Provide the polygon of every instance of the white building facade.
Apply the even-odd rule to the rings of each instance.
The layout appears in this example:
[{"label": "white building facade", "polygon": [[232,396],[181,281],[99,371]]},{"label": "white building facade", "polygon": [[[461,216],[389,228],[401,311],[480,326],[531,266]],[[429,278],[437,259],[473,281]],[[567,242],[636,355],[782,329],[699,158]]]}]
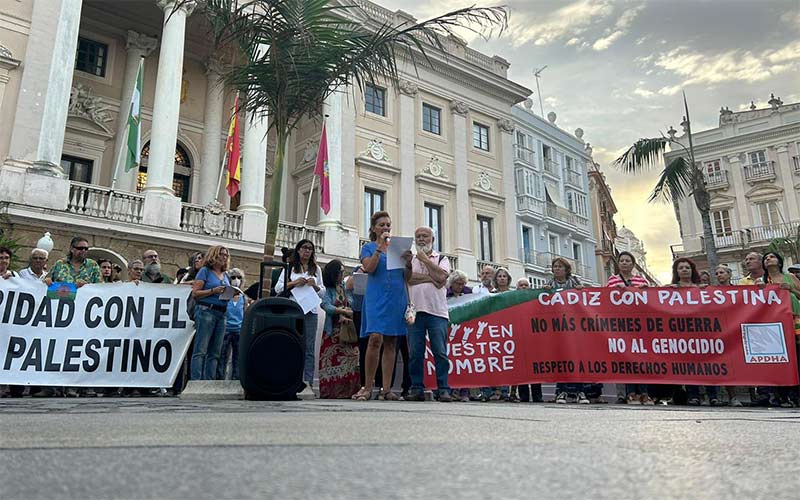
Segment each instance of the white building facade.
[{"label": "white building facade", "polygon": [[[87,236],[95,257],[107,257],[122,265],[149,247],[157,248],[166,266],[185,266],[188,254],[218,243],[229,247],[236,263],[254,277],[262,252],[268,215],[280,218],[277,246],[293,246],[303,234],[314,241],[322,262],[335,257],[353,265],[366,234],[370,213],[384,208],[392,215],[396,234],[411,235],[416,226],[429,225],[435,229],[438,248],[473,278],[482,264],[509,267],[514,277],[522,274],[514,207],[514,163],[512,107],[530,95],[530,90],[507,79],[508,63],[501,57],[483,55],[455,37],[444,40],[448,56],[432,51],[429,64],[415,68],[400,60],[401,80],[342,90],[326,101],[332,210],[326,215],[318,209],[318,188],[310,189],[321,124],[307,119],[293,134],[287,147],[281,213],[266,214],[275,144],[266,134],[268,121],[241,116],[243,145],[241,193],[232,200],[217,186],[234,95],[221,84],[221,63],[207,42],[208,27],[198,8],[202,2],[188,1],[175,11],[175,0],[138,0],[116,3],[97,0],[22,0],[4,4],[0,17],[0,123],[0,158],[0,200],[2,211],[24,248],[34,245],[45,229],[53,234],[57,251],[66,250],[72,234]],[[124,129],[138,64],[144,59],[142,168],[128,172],[118,167],[124,154]],[[393,12],[365,0],[356,1],[364,10],[351,12],[364,24],[403,23],[414,19],[401,11]],[[312,201],[306,229],[303,225],[308,198]]]},{"label": "white building facade", "polygon": [[[747,111],[733,112],[725,108],[720,110],[719,127],[692,134],[696,159],[702,166],[711,200],[711,216],[719,262],[728,265],[734,272],[734,278],[738,278],[742,271],[740,264],[747,252],[752,250],[763,251],[774,238],[796,238],[800,219],[800,103],[785,104],[773,95],[767,108],[757,109],[754,104]],[[686,256],[696,261],[700,270],[707,267],[702,225],[699,213],[692,198],[681,200],[675,210],[683,243],[672,246],[673,257]],[[681,153],[673,147],[673,151],[665,155],[666,163]],[[686,135],[677,139],[686,142]]]},{"label": "white building facade", "polygon": [[520,259],[523,263],[526,275],[535,288],[551,278],[550,267],[553,258],[563,257],[571,263],[573,271],[587,285],[598,285],[597,263],[595,256],[594,218],[589,198],[588,167],[594,164],[582,138],[584,132],[578,128],[574,136],[555,126],[556,113],[549,113],[547,121],[534,114],[527,102],[525,107],[515,106],[513,112],[516,128],[514,138],[515,155],[514,159],[517,225]]}]

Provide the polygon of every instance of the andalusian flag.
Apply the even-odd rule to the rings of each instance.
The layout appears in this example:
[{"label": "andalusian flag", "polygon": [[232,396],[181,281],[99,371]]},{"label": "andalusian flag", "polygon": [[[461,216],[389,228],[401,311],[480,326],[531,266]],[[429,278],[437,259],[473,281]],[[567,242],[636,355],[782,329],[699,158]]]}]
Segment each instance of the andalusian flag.
[{"label": "andalusian flag", "polygon": [[326,126],[324,122],[316,160],[314,175],[319,176],[320,188],[320,205],[324,213],[328,214],[330,210],[330,177],[327,144]]},{"label": "andalusian flag", "polygon": [[128,119],[128,128],[127,147],[126,166],[125,171],[127,172],[134,168],[138,169],[141,159],[141,100],[143,81],[143,66],[144,58],[141,58],[139,64],[136,82],[132,95]]},{"label": "andalusian flag", "polygon": [[226,189],[230,197],[235,196],[239,191],[239,187],[241,176],[240,134],[238,117],[239,99],[238,94],[236,95],[226,146],[226,152],[228,156],[226,165],[227,179]]}]

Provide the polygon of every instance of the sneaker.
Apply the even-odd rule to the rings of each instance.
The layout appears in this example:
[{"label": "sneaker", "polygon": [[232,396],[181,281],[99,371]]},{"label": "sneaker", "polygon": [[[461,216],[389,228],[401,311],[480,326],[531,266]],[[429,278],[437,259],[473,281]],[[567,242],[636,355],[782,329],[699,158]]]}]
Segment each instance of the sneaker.
[{"label": "sneaker", "polygon": [[641,395],[640,400],[641,404],[644,405],[651,406],[655,405],[655,403],[652,398],[648,395],[644,394],[645,395]]},{"label": "sneaker", "polygon": [[730,406],[733,407],[741,407],[743,406],[742,402],[737,399],[736,397],[732,397],[729,402]]},{"label": "sneaker", "polygon": [[632,393],[628,395],[627,400],[627,404],[632,405],[641,405],[642,403],[640,397],[636,394]]},{"label": "sneaker", "polygon": [[80,396],[79,395],[78,391],[74,388],[67,388],[65,391],[65,397],[69,397],[68,398],[72,397],[76,398]]},{"label": "sneaker", "polygon": [[404,400],[407,401],[420,402],[424,402],[425,398],[424,393],[413,391],[409,391],[406,395]]},{"label": "sneaker", "polygon": [[298,399],[303,400],[312,400],[317,398],[310,383],[306,383],[305,387],[297,395]]},{"label": "sneaker", "polygon": [[555,402],[558,404],[566,404],[567,402],[567,398],[568,396],[566,392],[562,392],[557,395]]},{"label": "sneaker", "polygon": [[587,399],[584,392],[580,392],[578,393],[577,394],[577,403],[580,404],[586,405],[590,404],[590,402],[588,398]]},{"label": "sneaker", "polygon": [[690,406],[700,406],[701,404],[701,402],[699,398],[692,398],[688,400],[687,404]]},{"label": "sneaker", "polygon": [[452,402],[453,400],[451,393],[448,391],[443,391],[439,393],[438,400],[440,402]]},{"label": "sneaker", "polygon": [[718,399],[716,398],[712,398],[710,401],[710,406],[720,406],[720,403]]}]

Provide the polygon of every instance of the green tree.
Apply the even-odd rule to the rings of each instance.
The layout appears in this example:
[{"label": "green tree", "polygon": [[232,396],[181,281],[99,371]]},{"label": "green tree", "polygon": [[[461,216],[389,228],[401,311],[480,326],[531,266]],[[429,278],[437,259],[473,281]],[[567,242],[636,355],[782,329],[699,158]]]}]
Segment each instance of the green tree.
[{"label": "green tree", "polygon": [[[243,109],[256,115],[269,111],[271,128],[277,136],[276,153],[270,191],[264,259],[272,259],[277,235],[284,158],[289,134],[307,116],[320,117],[323,101],[331,94],[353,84],[362,88],[365,83],[398,82],[398,60],[409,61],[415,69],[418,64],[434,65],[428,54],[431,49],[447,56],[442,40],[461,27],[488,37],[494,30],[501,32],[507,25],[507,13],[502,7],[459,9],[423,22],[372,24],[369,14],[356,5],[344,5],[327,0],[206,0],[204,10],[213,31],[215,47],[232,55],[234,62],[224,76],[224,81],[247,96]],[[355,17],[366,20],[357,23]]]},{"label": "green tree", "polygon": [[793,237],[783,237],[772,239],[766,250],[768,252],[776,252],[782,255],[784,258],[791,257],[793,265],[800,262],[800,227],[798,227]]},{"label": "green tree", "polygon": [[639,139],[622,155],[614,161],[614,165],[627,173],[638,174],[650,170],[665,161],[663,156],[669,144],[671,151],[681,150],[681,154],[669,162],[663,169],[649,198],[649,202],[663,201],[675,205],[687,196],[691,196],[700,214],[703,227],[703,236],[709,269],[714,270],[718,263],[716,243],[714,236],[710,213],[710,198],[706,185],[706,180],[703,170],[695,158],[688,106],[684,92],[684,104],[685,114],[682,124],[688,141],[688,147],[675,138],[675,132],[671,127],[666,136]]}]

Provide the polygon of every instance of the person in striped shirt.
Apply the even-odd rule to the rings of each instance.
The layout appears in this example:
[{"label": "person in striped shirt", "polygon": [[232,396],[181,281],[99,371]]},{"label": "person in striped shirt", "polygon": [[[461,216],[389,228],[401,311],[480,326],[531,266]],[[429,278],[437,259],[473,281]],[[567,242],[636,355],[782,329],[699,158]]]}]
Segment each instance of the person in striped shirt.
[{"label": "person in striped shirt", "polygon": [[649,283],[643,276],[633,273],[636,263],[635,258],[630,252],[624,251],[617,256],[617,273],[609,277],[606,287],[637,287],[641,288],[648,287]]}]

